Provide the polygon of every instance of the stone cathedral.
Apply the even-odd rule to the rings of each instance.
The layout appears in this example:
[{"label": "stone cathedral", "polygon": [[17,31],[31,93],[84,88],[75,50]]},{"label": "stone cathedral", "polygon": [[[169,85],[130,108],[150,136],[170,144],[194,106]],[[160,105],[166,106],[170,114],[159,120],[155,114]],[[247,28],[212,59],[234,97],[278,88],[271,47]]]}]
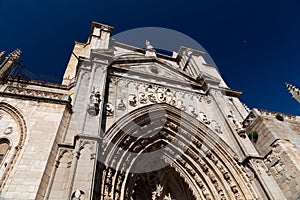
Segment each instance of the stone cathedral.
[{"label": "stone cathedral", "polygon": [[[15,199],[88,200],[209,200],[300,199],[300,117],[258,109],[250,109],[239,100],[241,92],[228,87],[215,67],[207,63],[204,57],[205,52],[183,47],[171,56],[161,54],[147,41],[144,49],[131,46],[112,40],[113,27],[94,22],[87,43],[76,42],[61,84],[30,79],[16,69],[21,53],[19,49],[9,54],[0,53],[0,199]],[[287,83],[287,88],[295,99],[300,101],[300,90]]]}]

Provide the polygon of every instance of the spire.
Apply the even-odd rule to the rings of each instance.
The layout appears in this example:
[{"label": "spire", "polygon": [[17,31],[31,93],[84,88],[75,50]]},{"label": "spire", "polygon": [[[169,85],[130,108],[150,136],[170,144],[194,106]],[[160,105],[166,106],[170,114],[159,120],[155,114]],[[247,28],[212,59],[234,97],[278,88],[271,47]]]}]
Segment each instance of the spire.
[{"label": "spire", "polygon": [[300,103],[300,90],[294,86],[288,83],[285,83],[286,87],[291,95],[292,95],[293,98]]},{"label": "spire", "polygon": [[10,60],[14,61],[18,61],[20,57],[21,53],[21,49],[19,48],[17,48],[17,49],[10,53],[8,56],[10,59]]},{"label": "spire", "polygon": [[21,49],[16,49],[16,50],[12,52],[6,57],[2,63],[0,63],[0,84],[4,82],[3,81],[10,70],[16,63],[19,59],[21,54]]},{"label": "spire", "polygon": [[0,62],[2,58],[5,54],[5,51],[1,51],[0,54]]}]

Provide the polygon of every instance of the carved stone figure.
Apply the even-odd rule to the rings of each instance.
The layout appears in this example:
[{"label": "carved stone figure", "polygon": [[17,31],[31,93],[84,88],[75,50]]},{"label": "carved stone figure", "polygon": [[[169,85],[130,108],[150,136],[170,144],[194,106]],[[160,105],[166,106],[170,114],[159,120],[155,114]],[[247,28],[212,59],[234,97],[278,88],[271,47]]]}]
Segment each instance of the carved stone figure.
[{"label": "carved stone figure", "polygon": [[198,119],[206,124],[210,124],[210,122],[207,117],[205,113],[201,111],[200,113],[199,111]]},{"label": "carved stone figure", "polygon": [[91,115],[95,115],[95,116],[99,114],[100,108],[101,96],[99,91],[96,91],[95,93],[94,88],[92,92],[91,92],[89,105],[88,106],[88,111]]},{"label": "carved stone figure", "polygon": [[128,97],[129,105],[133,107],[135,107],[137,104],[136,95],[132,94],[131,93]]},{"label": "carved stone figure", "polygon": [[175,106],[176,104],[176,95],[170,92],[167,92],[166,103],[171,104],[169,105]]},{"label": "carved stone figure", "polygon": [[149,101],[153,103],[157,103],[157,101],[156,97],[154,93],[149,93],[148,96]]},{"label": "carved stone figure", "polygon": [[117,101],[117,109],[120,110],[125,110],[126,108],[126,106],[122,98],[118,98]]},{"label": "carved stone figure", "polygon": [[146,40],[146,52],[145,56],[148,57],[156,57],[156,51],[155,50],[148,40]]},{"label": "carved stone figure", "polygon": [[183,111],[187,110],[186,109],[186,106],[185,106],[183,101],[182,100],[178,100],[177,103],[177,108],[178,108]]},{"label": "carved stone figure", "polygon": [[12,133],[13,131],[13,127],[8,127],[4,133],[5,134],[7,135]]},{"label": "carved stone figure", "polygon": [[147,102],[147,98],[145,94],[146,93],[140,92],[139,95],[139,102],[142,104],[146,104]]},{"label": "carved stone figure", "polygon": [[190,113],[193,117],[197,117],[197,114],[195,108],[191,105],[189,105],[188,109],[189,107],[189,115]]},{"label": "carved stone figure", "polygon": [[112,104],[111,103],[107,103],[106,106],[106,115],[108,116],[112,116],[114,113],[114,108]]},{"label": "carved stone figure", "polygon": [[211,123],[212,129],[216,131],[217,133],[221,134],[222,132],[221,127],[220,127],[218,122],[214,120],[212,120]]},{"label": "carved stone figure", "polygon": [[146,42],[146,49],[149,50],[154,50],[153,46],[151,44],[147,39]]},{"label": "carved stone figure", "polygon": [[152,200],[158,200],[158,197],[160,197],[162,193],[163,189],[163,187],[159,184],[157,185],[156,186],[156,190],[152,192]]},{"label": "carved stone figure", "polygon": [[158,88],[156,92],[157,92],[157,98],[159,102],[166,102],[166,97],[165,92],[162,88]]},{"label": "carved stone figure", "polygon": [[230,115],[229,113],[228,118],[230,118],[233,123],[236,127],[236,130],[241,137],[245,138],[246,136],[245,131],[241,123],[241,122],[238,121],[236,117],[232,111],[230,111]]}]

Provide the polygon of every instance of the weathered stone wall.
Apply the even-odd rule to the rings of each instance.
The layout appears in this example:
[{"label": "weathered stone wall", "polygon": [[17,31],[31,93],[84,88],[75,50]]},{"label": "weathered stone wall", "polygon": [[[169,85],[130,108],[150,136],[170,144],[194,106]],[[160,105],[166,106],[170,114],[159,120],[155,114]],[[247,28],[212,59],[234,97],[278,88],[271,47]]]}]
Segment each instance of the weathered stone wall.
[{"label": "weathered stone wall", "polygon": [[[37,198],[38,191],[40,187],[45,189],[47,184],[48,179],[42,179],[47,167],[50,163],[48,161],[51,154],[53,144],[58,132],[59,126],[66,108],[66,105],[40,101],[28,100],[10,97],[6,97],[0,96],[0,102],[6,102],[16,109],[23,115],[26,125],[26,136],[23,147],[17,147],[22,149],[21,150],[12,169],[8,174],[1,192],[1,198],[8,199],[33,199]],[[2,123],[1,119],[0,123]]]},{"label": "weathered stone wall", "polygon": [[283,121],[277,120],[276,118],[276,114],[270,113],[266,116],[264,112],[262,116],[257,117],[248,130],[249,133],[255,131],[258,133],[258,138],[254,145],[261,156],[265,158],[264,161],[267,169],[266,170],[269,176],[273,176],[276,181],[288,199],[296,199],[300,197],[300,180],[296,177],[300,177],[300,153],[299,149],[300,145],[300,123],[295,116],[292,120],[289,116],[281,115],[283,117]]}]

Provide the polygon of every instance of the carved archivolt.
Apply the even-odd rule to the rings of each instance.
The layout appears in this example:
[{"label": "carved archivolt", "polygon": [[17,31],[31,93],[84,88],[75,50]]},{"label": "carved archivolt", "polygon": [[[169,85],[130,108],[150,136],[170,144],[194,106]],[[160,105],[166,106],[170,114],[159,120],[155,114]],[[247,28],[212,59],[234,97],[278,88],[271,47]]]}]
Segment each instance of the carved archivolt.
[{"label": "carved archivolt", "polygon": [[[25,120],[23,116],[19,110],[13,106],[9,104],[4,102],[0,102],[0,114],[1,112],[4,117],[5,113],[12,117],[17,124],[19,130],[15,130],[19,133],[19,140],[17,141],[13,141],[14,144],[16,144],[14,149],[10,150],[13,151],[13,155],[11,157],[10,161],[6,162],[7,164],[1,178],[0,183],[0,190],[2,190],[10,173],[12,170],[17,160],[21,150],[23,148],[27,133],[27,128]],[[14,131],[11,127],[7,127],[7,128],[4,134],[8,137],[10,137],[10,134]]]},{"label": "carved archivolt", "polygon": [[[165,193],[160,194],[158,198],[165,197],[188,199],[255,199],[256,197],[249,181],[243,173],[239,166],[233,158],[234,152],[212,131],[203,123],[201,123],[189,115],[183,113],[178,109],[167,104],[160,104],[143,107],[122,118],[109,129],[105,136],[108,145],[103,146],[103,159],[106,168],[103,172],[102,193],[103,195],[101,199],[130,199],[137,195],[141,195],[143,188],[137,186],[141,182],[146,182],[134,172],[137,170],[145,170],[144,174],[151,177],[151,173],[156,172],[162,175],[166,174],[165,169],[169,168],[174,170],[174,176],[181,177],[182,181],[181,185],[186,185],[189,195],[179,198],[179,194],[174,193],[174,188],[167,190],[162,189]],[[161,178],[151,183],[146,181],[149,188],[149,196],[144,198],[157,198],[159,193],[155,185],[160,184],[165,188],[165,184]],[[161,151],[160,156],[157,161],[154,157],[139,160],[144,154]],[[148,166],[158,162],[163,163],[161,169],[156,169],[152,172],[147,170]],[[155,112],[159,113],[159,109],[164,109],[167,115],[152,114],[148,112]],[[129,123],[134,120],[138,124],[140,128],[133,128]],[[157,133],[155,127],[163,121],[164,125]],[[152,116],[150,122],[146,118],[150,115]]]}]

